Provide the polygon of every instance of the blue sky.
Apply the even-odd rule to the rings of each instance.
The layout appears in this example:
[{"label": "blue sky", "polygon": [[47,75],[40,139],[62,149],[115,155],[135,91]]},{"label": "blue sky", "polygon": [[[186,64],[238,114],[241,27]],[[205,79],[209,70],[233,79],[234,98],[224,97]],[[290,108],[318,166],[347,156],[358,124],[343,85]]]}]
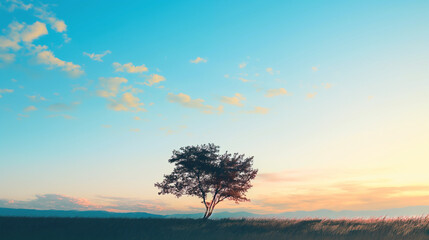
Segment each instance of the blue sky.
[{"label": "blue sky", "polygon": [[226,203],[222,207],[233,210],[252,209],[256,212],[276,212],[289,210],[340,209],[377,209],[423,204],[429,193],[426,176],[429,136],[429,83],[428,16],[429,4],[424,1],[123,1],[1,1],[0,29],[0,198],[7,207],[21,206],[32,207],[31,202],[58,197],[59,204],[45,207],[58,209],[62,201],[83,203],[84,209],[128,210],[152,211],[194,211],[199,208],[199,200],[157,195],[153,184],[172,168],[167,162],[172,150],[186,145],[214,142],[226,150],[255,156],[255,166],[261,170],[249,195],[253,201],[239,206]]}]

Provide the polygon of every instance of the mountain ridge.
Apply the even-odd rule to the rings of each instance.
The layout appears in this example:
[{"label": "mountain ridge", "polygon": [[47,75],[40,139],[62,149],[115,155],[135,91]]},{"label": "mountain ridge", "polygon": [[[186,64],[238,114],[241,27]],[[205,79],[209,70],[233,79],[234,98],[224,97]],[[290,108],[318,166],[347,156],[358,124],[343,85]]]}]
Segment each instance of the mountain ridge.
[{"label": "mountain ridge", "polygon": [[[215,213],[213,214],[212,218],[216,219],[223,218],[358,218],[381,217],[399,217],[422,216],[429,215],[429,206],[413,206],[411,207],[395,208],[379,210],[365,210],[361,211],[347,210],[335,211],[326,209],[322,209],[313,211],[303,211],[285,212],[274,214],[257,214],[243,211],[239,212],[227,212],[227,211]],[[95,218],[201,218],[204,213],[167,214],[169,215],[154,214],[145,212],[114,212],[94,210],[85,211],[73,210],[45,210],[29,209],[7,208],[0,208],[0,216],[31,217],[72,217]]]}]

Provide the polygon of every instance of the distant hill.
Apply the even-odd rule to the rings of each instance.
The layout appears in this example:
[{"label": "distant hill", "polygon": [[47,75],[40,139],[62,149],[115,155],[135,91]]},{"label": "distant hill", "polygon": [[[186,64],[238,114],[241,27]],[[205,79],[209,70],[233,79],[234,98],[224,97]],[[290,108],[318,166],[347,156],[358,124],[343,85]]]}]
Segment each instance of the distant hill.
[{"label": "distant hill", "polygon": [[[378,210],[356,211],[347,210],[341,211],[324,210],[308,211],[285,212],[277,214],[257,214],[246,212],[220,212],[212,214],[212,218],[216,219],[223,218],[351,218],[386,217],[417,216],[425,216],[429,215],[429,206],[415,206],[411,207],[397,208],[392,209]],[[203,213],[183,214],[160,215],[141,212],[136,212],[120,213],[104,211],[78,211],[72,210],[68,211],[64,210],[44,210],[24,209],[0,208],[0,216],[36,217],[72,217],[95,218],[201,218]]]}]

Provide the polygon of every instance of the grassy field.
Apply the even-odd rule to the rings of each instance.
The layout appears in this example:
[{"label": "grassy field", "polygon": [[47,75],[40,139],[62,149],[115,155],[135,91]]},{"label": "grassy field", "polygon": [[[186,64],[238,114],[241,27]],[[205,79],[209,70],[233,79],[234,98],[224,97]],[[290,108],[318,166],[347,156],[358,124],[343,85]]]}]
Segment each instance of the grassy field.
[{"label": "grassy field", "polygon": [[234,220],[228,219],[207,221],[190,219],[107,219],[85,218],[34,218],[12,217],[0,217],[0,239],[5,240],[23,239],[28,240],[113,240],[122,239],[126,240],[159,239],[203,239],[207,240],[214,239],[232,239],[237,240],[244,239],[248,240],[259,239],[269,240],[274,239],[365,239],[369,240],[376,239],[386,239],[393,240],[398,239],[429,240],[429,217],[415,218],[377,219],[350,219],[340,220],[304,219],[272,220]]}]

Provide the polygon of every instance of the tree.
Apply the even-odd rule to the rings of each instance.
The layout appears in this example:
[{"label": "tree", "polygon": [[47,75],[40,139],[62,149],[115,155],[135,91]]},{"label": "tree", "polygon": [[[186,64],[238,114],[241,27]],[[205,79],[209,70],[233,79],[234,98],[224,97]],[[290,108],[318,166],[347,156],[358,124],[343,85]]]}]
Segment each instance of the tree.
[{"label": "tree", "polygon": [[205,212],[203,218],[206,219],[210,217],[216,205],[226,199],[234,201],[237,203],[246,201],[250,201],[245,194],[252,186],[250,181],[256,177],[258,170],[252,168],[253,161],[253,157],[245,157],[245,155],[236,153],[232,154],[226,152],[223,154],[219,154],[219,146],[212,144],[205,144],[201,145],[181,147],[180,150],[174,150],[172,156],[168,161],[175,164],[175,168],[171,174],[165,175],[163,181],[155,184],[160,190],[159,194],[172,194],[179,198],[184,195],[196,196],[202,199],[205,208]]}]

